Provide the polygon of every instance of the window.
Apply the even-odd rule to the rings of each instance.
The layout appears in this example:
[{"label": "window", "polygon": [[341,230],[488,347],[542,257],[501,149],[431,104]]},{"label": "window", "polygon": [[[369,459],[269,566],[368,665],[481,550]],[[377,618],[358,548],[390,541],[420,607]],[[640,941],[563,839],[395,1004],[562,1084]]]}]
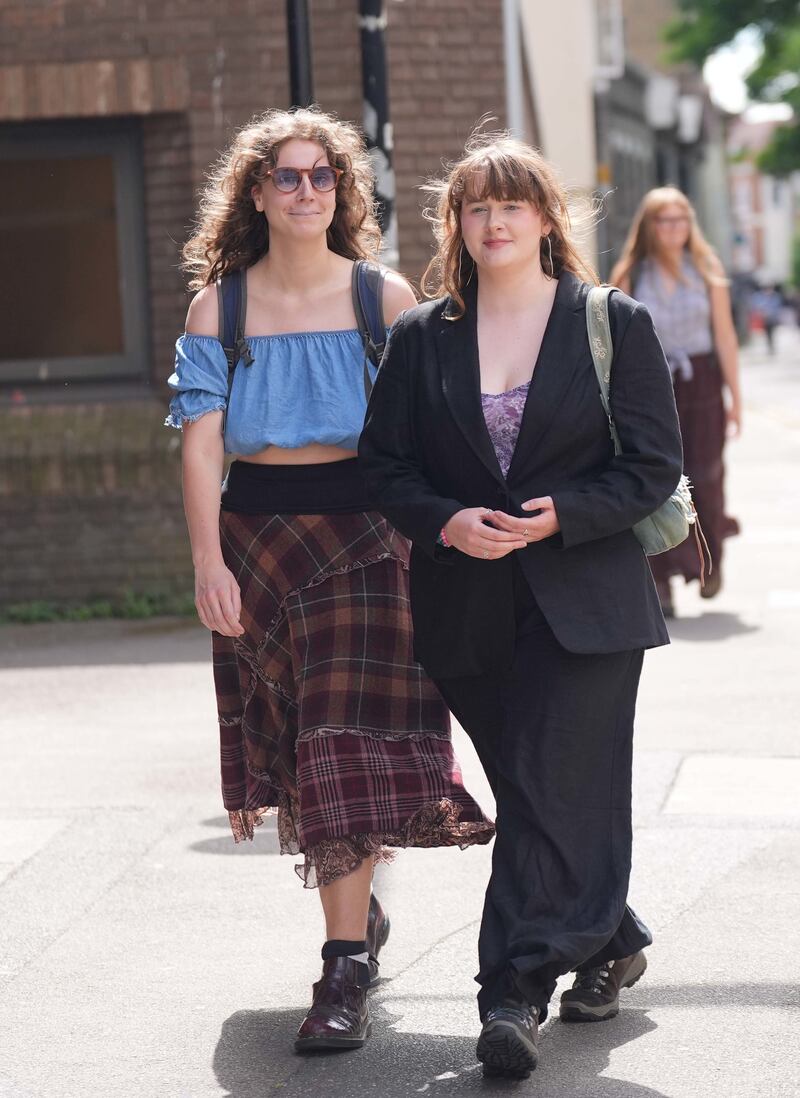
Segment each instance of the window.
[{"label": "window", "polygon": [[144,232],[140,145],[137,124],[123,119],[112,122],[66,123],[58,126],[24,125],[4,127],[0,141],[0,295],[5,321],[0,328],[0,384],[34,384],[68,380],[128,378],[146,373],[146,302]]}]

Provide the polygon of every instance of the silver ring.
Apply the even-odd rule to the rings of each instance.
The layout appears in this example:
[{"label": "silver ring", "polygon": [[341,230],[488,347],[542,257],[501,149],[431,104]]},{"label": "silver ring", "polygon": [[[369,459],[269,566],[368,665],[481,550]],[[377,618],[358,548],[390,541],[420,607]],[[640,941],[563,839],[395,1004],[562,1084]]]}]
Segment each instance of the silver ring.
[{"label": "silver ring", "polygon": [[489,551],[488,550],[484,550],[483,553],[483,559],[488,559],[489,555]]},{"label": "silver ring", "polygon": [[522,536],[526,538],[529,536],[529,532],[527,527],[525,528],[524,528],[522,532]]}]

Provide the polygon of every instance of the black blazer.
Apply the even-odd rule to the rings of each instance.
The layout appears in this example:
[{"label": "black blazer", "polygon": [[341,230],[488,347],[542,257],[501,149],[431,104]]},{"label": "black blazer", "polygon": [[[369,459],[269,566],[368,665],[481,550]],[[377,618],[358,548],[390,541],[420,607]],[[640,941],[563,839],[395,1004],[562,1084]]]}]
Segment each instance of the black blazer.
[{"label": "black blazer", "polygon": [[514,553],[544,615],[561,645],[575,653],[609,653],[669,643],[647,559],[630,528],[669,498],[682,472],[681,441],[669,370],[647,309],[619,291],[610,295],[610,322],[615,349],[610,400],[624,453],[615,457],[592,363],[585,323],[586,286],[570,273],[561,275],[525,406],[519,437],[506,480],[501,473],[481,409],[477,341],[477,285],[466,288],[466,316],[454,321],[445,319],[452,300],[445,298],[410,309],[395,323],[369,405],[358,452],[375,505],[412,543],[410,575],[416,658],[433,677],[473,674],[509,668],[513,657],[515,628],[511,556],[488,562],[437,545],[438,532],[457,510],[481,505],[522,516],[521,503],[533,497],[552,495],[561,527],[560,533]]}]

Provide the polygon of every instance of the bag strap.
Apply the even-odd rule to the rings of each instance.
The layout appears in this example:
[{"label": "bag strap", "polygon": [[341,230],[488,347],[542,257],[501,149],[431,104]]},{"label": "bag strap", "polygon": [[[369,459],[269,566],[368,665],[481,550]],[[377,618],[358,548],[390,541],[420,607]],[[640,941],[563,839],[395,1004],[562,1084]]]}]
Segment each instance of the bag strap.
[{"label": "bag strap", "polygon": [[599,385],[601,401],[609,423],[609,430],[616,456],[623,452],[614,422],[609,399],[611,376],[614,352],[608,310],[608,299],[614,287],[602,286],[589,288],[586,305],[586,318],[588,339],[595,371]]},{"label": "bag strap", "polygon": [[246,269],[243,268],[223,277],[217,283],[218,309],[218,337],[225,355],[228,369],[226,406],[223,412],[222,429],[224,434],[236,366],[241,358],[247,368],[254,360],[244,336],[247,307],[247,294]]},{"label": "bag strap", "polygon": [[368,367],[369,362],[378,369],[386,344],[386,330],[383,318],[383,292],[386,273],[384,268],[377,264],[364,260],[358,260],[353,264],[352,283],[352,301],[358,329],[364,346],[363,379],[366,398],[369,400],[373,384]]}]

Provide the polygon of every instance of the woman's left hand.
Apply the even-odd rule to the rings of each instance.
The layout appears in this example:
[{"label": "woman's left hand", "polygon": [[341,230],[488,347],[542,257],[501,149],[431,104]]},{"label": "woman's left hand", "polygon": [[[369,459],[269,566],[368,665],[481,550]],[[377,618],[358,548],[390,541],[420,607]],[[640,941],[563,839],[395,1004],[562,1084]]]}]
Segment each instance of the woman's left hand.
[{"label": "woman's left hand", "polygon": [[529,543],[539,541],[551,536],[560,530],[560,525],[552,497],[547,496],[529,500],[521,505],[521,510],[539,512],[529,518],[516,518],[502,511],[491,511],[490,522],[499,529],[519,534]]}]

